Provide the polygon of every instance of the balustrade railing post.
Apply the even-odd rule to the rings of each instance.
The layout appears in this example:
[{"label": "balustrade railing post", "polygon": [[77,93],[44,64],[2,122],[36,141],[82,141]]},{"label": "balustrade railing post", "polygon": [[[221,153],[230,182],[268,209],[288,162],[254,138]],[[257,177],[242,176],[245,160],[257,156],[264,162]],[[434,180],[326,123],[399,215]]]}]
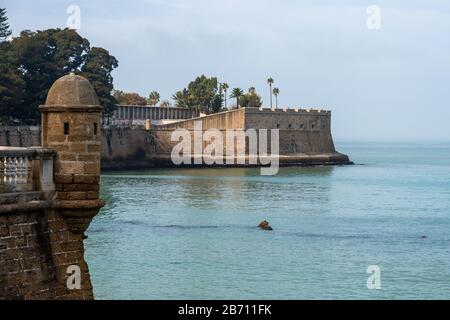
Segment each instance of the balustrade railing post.
[{"label": "balustrade railing post", "polygon": [[18,148],[0,147],[0,193],[17,192],[41,191],[47,199],[53,195],[55,190],[55,186],[53,180],[53,159],[56,152],[51,149],[38,147],[24,148]]},{"label": "balustrade railing post", "polygon": [[38,156],[36,156],[37,168],[37,172],[38,176],[36,188],[45,194],[46,198],[48,199],[53,197],[55,190],[55,186],[53,178],[53,166],[54,152],[51,150],[47,150],[37,149]]},{"label": "balustrade railing post", "polygon": [[2,157],[0,157],[0,192],[4,192],[6,191],[5,180],[5,171],[4,173],[5,167],[5,163],[4,165],[5,159]]}]

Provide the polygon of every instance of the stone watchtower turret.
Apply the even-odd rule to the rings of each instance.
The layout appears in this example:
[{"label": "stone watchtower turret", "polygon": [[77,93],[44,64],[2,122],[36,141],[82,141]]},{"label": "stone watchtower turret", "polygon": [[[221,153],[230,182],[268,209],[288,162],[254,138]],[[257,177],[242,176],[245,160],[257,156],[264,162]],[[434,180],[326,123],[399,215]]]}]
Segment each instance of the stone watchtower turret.
[{"label": "stone watchtower turret", "polygon": [[57,151],[54,166],[54,180],[56,187],[55,203],[59,213],[64,217],[70,230],[75,233],[84,233],[92,219],[103,205],[103,201],[99,199],[99,186],[101,139],[101,107],[94,89],[86,78],[71,73],[57,80],[49,91],[45,105],[40,106],[41,116],[41,141],[42,147],[48,147]]}]

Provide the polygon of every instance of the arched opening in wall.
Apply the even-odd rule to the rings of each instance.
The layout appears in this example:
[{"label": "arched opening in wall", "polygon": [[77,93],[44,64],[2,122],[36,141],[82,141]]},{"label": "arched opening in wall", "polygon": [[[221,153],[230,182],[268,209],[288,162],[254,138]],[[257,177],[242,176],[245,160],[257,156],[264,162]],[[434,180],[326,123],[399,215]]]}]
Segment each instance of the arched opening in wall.
[{"label": "arched opening in wall", "polygon": [[98,133],[98,124],[96,123],[94,123],[94,135],[97,135]]}]

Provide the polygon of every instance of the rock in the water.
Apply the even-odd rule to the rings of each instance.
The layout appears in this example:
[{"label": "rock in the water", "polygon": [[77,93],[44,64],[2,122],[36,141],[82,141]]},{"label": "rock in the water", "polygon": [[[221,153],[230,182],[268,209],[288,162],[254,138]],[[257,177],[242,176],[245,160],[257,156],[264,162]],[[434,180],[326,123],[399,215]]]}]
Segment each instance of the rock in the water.
[{"label": "rock in the water", "polygon": [[273,230],[268,221],[264,220],[257,226],[260,228],[264,230]]}]

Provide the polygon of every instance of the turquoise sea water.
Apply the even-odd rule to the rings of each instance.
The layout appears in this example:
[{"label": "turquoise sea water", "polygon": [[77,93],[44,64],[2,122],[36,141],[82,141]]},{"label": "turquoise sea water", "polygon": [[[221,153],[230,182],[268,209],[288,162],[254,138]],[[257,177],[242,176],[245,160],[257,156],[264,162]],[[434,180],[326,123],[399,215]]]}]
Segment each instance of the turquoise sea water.
[{"label": "turquoise sea water", "polygon": [[[390,299],[411,298],[415,299],[450,298],[450,143],[338,143],[337,149],[349,155],[356,165],[339,167],[282,168],[277,176],[259,176],[259,169],[178,169],[106,174],[102,176],[102,196],[107,204],[88,229],[85,247],[96,299]],[[367,268],[376,264],[381,270],[381,290],[367,289]],[[274,229],[271,233],[255,228],[262,219],[268,219]]]}]

